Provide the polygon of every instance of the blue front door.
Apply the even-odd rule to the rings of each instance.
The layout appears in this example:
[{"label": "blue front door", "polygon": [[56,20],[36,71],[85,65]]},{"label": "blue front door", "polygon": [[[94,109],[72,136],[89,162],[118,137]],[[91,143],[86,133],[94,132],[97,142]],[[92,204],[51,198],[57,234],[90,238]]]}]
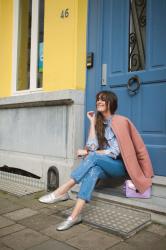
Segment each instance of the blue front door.
[{"label": "blue front door", "polygon": [[[95,110],[95,96],[98,91],[103,90],[112,90],[118,95],[119,101],[118,113],[129,117],[134,123],[142,136],[150,154],[154,169],[155,175],[166,176],[166,27],[166,0],[134,0],[89,0],[88,31],[88,52],[93,52],[94,56],[94,60],[93,67],[87,69],[86,104],[86,110]],[[88,125],[86,125],[86,134],[87,130]]]}]

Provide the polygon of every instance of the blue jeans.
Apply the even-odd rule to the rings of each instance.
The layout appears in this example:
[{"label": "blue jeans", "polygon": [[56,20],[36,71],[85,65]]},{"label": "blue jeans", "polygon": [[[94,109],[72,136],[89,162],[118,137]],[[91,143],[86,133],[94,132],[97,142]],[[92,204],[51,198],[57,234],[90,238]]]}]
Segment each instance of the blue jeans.
[{"label": "blue jeans", "polygon": [[88,202],[89,201],[91,200],[92,193],[95,187],[95,185],[98,179],[103,179],[107,178],[111,176],[113,177],[124,176],[127,174],[125,167],[123,163],[119,158],[115,160],[110,157],[106,155],[104,155],[98,154],[94,152],[95,153],[90,153],[85,159],[81,161],[80,165],[71,173],[71,178],[75,180],[76,183],[81,183],[80,190],[78,193],[78,198],[82,199]]}]

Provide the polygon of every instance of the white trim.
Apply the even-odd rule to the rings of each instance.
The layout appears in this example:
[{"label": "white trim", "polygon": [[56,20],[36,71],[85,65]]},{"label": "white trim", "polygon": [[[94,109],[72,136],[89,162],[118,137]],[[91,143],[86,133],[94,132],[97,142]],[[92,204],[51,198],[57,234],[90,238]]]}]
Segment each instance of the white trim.
[{"label": "white trim", "polygon": [[43,92],[43,89],[41,88],[37,88],[32,90],[31,89],[23,90],[21,90],[13,92],[13,96],[23,95],[32,94],[38,92]]},{"label": "white trim", "polygon": [[39,20],[39,0],[32,0],[32,6],[31,35],[31,39],[30,70],[30,88],[26,90],[17,90],[17,82],[18,70],[17,72],[18,64],[18,56],[19,36],[19,14],[20,0],[13,0],[13,7],[14,5],[13,12],[13,35],[12,56],[12,84],[11,82],[12,88],[12,95],[29,94],[33,93],[34,92],[41,92],[43,88],[37,88],[37,77],[38,71],[37,73],[38,67],[38,40]]},{"label": "white trim", "polygon": [[17,74],[18,58],[18,39],[19,17],[19,0],[14,0],[13,6],[13,37],[12,54],[12,93],[16,92],[17,86]]},{"label": "white trim", "polygon": [[32,1],[32,17],[31,24],[32,22],[31,29],[31,47],[30,64],[30,89],[33,90],[37,88],[37,77],[38,71],[37,73],[38,67],[38,43],[39,19],[39,0],[34,0],[36,1]]}]

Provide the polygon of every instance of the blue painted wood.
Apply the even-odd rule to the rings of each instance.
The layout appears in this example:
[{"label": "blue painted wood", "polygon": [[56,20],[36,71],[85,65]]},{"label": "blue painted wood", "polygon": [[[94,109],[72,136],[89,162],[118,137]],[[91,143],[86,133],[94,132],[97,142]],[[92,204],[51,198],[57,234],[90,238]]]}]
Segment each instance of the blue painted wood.
[{"label": "blue painted wood", "polygon": [[[118,95],[119,103],[118,113],[129,117],[135,124],[142,136],[146,144],[152,160],[154,171],[156,175],[166,176],[166,170],[165,166],[166,158],[166,27],[166,0],[147,0],[147,14],[146,37],[146,65],[145,70],[133,72],[128,72],[128,44],[129,22],[129,1],[119,0],[89,0],[88,40],[88,51],[94,52],[95,63],[93,68],[87,71],[86,102],[86,110],[95,110],[95,94],[100,90],[113,90]],[[138,75],[141,81],[141,86],[138,93],[133,96],[129,95],[126,86],[128,79],[135,74]],[[102,64],[107,64],[107,86],[101,86],[101,74]],[[89,126],[86,123],[86,128]]]},{"label": "blue painted wood", "polygon": [[148,1],[148,13],[147,13],[149,16],[147,26],[148,24],[148,36],[147,43],[148,53],[147,55],[148,63],[147,67],[151,70],[155,70],[153,71],[159,70],[157,69],[164,70],[166,67],[166,16],[166,2],[165,0],[161,0],[155,1],[157,0],[150,0],[152,1]]},{"label": "blue painted wood", "polygon": [[[94,110],[95,108],[95,99],[96,93],[100,91],[101,77],[101,58],[102,50],[101,52],[102,44],[102,29],[103,7],[103,1],[99,0],[90,0],[88,3],[88,23],[92,25],[88,25],[88,35],[87,37],[88,51],[94,53],[94,67],[87,70],[86,80],[86,91],[85,106],[88,108],[85,108],[85,118],[87,110]],[[87,137],[89,124],[86,118],[85,120],[85,142]]]}]

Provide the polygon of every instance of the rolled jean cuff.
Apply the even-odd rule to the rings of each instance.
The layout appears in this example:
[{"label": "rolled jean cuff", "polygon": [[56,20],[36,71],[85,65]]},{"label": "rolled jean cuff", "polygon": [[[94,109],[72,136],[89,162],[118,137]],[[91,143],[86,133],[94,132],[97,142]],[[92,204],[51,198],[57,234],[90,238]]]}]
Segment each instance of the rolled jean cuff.
[{"label": "rolled jean cuff", "polygon": [[91,198],[88,198],[78,194],[77,197],[78,198],[83,200],[87,203],[89,203],[91,200]]},{"label": "rolled jean cuff", "polygon": [[79,182],[75,177],[75,175],[74,177],[71,173],[70,178],[74,180],[76,184],[79,184]]}]

